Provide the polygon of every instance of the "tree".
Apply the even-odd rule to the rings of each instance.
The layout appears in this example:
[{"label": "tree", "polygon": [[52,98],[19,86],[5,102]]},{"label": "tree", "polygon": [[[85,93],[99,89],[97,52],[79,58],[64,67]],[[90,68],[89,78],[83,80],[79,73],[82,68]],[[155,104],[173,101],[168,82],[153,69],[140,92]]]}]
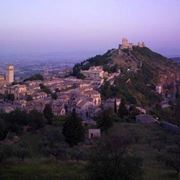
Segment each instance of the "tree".
[{"label": "tree", "polygon": [[120,118],[123,118],[129,114],[127,109],[126,106],[124,98],[123,100],[122,98],[121,103],[118,110],[118,114]]},{"label": "tree", "polygon": [[16,109],[16,110],[4,115],[4,119],[7,123],[8,127],[9,130],[16,133],[21,133],[23,128],[23,126],[24,126],[28,124],[28,120],[27,113],[24,111],[22,111],[18,109]]},{"label": "tree", "polygon": [[134,122],[135,122],[136,116],[141,113],[139,111],[136,107],[137,106],[132,105],[129,109],[129,116],[131,121]]},{"label": "tree", "polygon": [[165,148],[163,143],[159,140],[154,142],[153,140],[153,148],[157,149],[159,153],[160,152],[161,152],[162,149]]},{"label": "tree", "polygon": [[82,125],[82,121],[77,115],[75,110],[73,110],[73,111],[67,118],[63,126],[63,128],[62,132],[65,137],[65,140],[70,146],[71,147],[78,144],[78,143],[83,141],[84,139],[84,129]]},{"label": "tree", "polygon": [[180,124],[180,98],[178,98],[176,102],[175,111],[175,121],[179,126]]},{"label": "tree", "polygon": [[14,152],[15,150],[14,155],[23,161],[24,161],[25,158],[30,156],[30,153],[29,148],[27,144],[22,142],[23,143],[17,144],[19,145],[15,148]]},{"label": "tree", "polygon": [[38,85],[40,86],[41,90],[47,94],[50,94],[51,96],[52,93],[50,89],[46,86],[43,84]]},{"label": "tree", "polygon": [[98,127],[102,129],[102,130],[107,132],[107,130],[113,126],[113,125],[115,114],[114,114],[112,109],[108,109],[106,110],[105,110],[99,114],[96,118],[97,124]]},{"label": "tree", "polygon": [[11,146],[12,145],[0,145],[0,162],[2,162],[2,161],[12,157],[13,155],[13,150]]},{"label": "tree", "polygon": [[4,120],[0,118],[0,140],[3,140],[6,136],[8,131]]},{"label": "tree", "polygon": [[1,94],[0,92],[0,99],[4,100],[2,99],[4,99],[4,94]]},{"label": "tree", "polygon": [[43,127],[45,124],[45,120],[43,114],[35,110],[32,110],[29,114],[28,118],[29,116],[29,122],[30,126],[34,129],[38,129]]},{"label": "tree", "polygon": [[46,119],[48,123],[48,124],[52,124],[52,122],[54,115],[52,111],[52,108],[50,104],[46,104],[46,105],[43,111],[44,116]]},{"label": "tree", "polygon": [[180,98],[180,94],[178,90],[177,91],[175,95],[176,99]]},{"label": "tree", "polygon": [[33,99],[31,95],[27,95],[26,100],[28,101],[32,101]]},{"label": "tree", "polygon": [[85,79],[85,76],[80,72],[75,76],[79,79]]},{"label": "tree", "polygon": [[81,65],[80,64],[76,64],[73,68],[73,70],[72,75],[75,76],[80,79],[84,79],[85,77],[81,72]]},{"label": "tree", "polygon": [[10,101],[12,102],[16,99],[15,98],[14,94],[6,94],[4,97],[5,102],[6,101]]},{"label": "tree", "polygon": [[52,126],[54,127],[50,127],[43,129],[42,137],[40,145],[40,149],[42,152],[44,154],[48,156],[51,155],[55,156],[56,158],[62,155],[59,154],[63,154],[65,156],[62,151],[65,147],[68,148],[61,142],[64,142],[64,137],[61,131],[61,127],[55,126],[57,127]]},{"label": "tree", "polygon": [[66,103],[64,106],[66,114],[68,114],[68,105]]},{"label": "tree", "polygon": [[40,74],[36,74],[34,75],[33,75],[30,77],[24,80],[24,82],[29,81],[41,80],[42,82],[44,79],[44,77]]},{"label": "tree", "polygon": [[165,154],[163,154],[163,156],[161,158],[165,163],[166,166],[176,171],[176,174],[179,175],[180,171],[180,148],[179,146],[177,147],[169,148]]},{"label": "tree", "polygon": [[112,93],[112,91],[111,86],[109,81],[105,80],[104,84],[102,85],[100,91],[101,91],[101,95],[105,98],[111,97]]},{"label": "tree", "polygon": [[57,95],[56,92],[51,94],[52,99],[56,100],[57,99]]},{"label": "tree", "polygon": [[117,113],[117,101],[115,97],[114,104],[114,113],[118,114]]},{"label": "tree", "polygon": [[96,145],[92,151],[88,165],[89,173],[89,179],[92,180],[96,179],[105,180],[120,180],[118,179],[127,180],[137,180],[142,179],[142,160],[139,158],[134,156],[128,152],[128,144],[124,143],[120,137],[106,137],[106,139],[101,139],[101,142],[100,142]]},{"label": "tree", "polygon": [[[10,113],[9,115],[10,117],[11,115],[12,121],[11,120],[12,123],[16,122],[18,124],[23,126],[28,124],[27,113],[24,111],[17,109],[16,110]],[[14,119],[14,122],[12,122],[13,121]]]}]

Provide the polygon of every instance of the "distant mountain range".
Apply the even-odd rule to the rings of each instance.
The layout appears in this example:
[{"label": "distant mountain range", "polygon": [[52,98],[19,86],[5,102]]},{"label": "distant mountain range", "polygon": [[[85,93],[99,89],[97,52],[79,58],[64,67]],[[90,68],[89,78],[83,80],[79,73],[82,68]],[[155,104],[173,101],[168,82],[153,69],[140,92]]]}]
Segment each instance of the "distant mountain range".
[{"label": "distant mountain range", "polygon": [[169,59],[171,59],[178,63],[180,63],[180,57],[176,57],[172,58]]}]

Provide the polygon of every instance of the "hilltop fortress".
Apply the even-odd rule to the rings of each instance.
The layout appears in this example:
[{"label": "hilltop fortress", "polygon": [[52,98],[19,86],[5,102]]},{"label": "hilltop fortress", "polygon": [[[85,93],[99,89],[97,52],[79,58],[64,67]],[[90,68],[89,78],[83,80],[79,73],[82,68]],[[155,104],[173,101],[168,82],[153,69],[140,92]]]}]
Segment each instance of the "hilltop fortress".
[{"label": "hilltop fortress", "polygon": [[123,38],[122,40],[122,44],[119,44],[119,48],[118,48],[121,53],[121,50],[126,49],[133,50],[133,47],[138,47],[142,48],[145,47],[145,43],[143,42],[138,42],[138,44],[136,45],[132,44],[134,43],[129,43],[127,38]]}]

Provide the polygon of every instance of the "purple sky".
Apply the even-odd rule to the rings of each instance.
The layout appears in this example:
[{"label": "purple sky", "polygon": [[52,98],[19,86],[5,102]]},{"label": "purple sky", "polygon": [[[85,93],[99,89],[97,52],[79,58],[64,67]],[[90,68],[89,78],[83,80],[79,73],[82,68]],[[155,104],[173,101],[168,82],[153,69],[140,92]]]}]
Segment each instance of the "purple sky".
[{"label": "purple sky", "polygon": [[98,53],[102,53],[108,49],[116,47],[123,37],[127,37],[131,41],[135,43],[139,41],[144,41],[150,48],[168,56],[180,56],[180,0],[5,0],[0,2],[0,54],[28,54],[32,53],[36,54],[47,53],[57,53],[79,57],[92,56]]}]

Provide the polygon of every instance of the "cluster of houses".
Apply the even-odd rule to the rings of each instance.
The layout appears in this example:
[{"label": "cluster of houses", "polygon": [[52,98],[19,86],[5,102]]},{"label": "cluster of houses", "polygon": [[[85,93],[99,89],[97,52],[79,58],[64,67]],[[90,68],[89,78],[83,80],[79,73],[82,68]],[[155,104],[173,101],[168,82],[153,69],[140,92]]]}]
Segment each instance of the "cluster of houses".
[{"label": "cluster of houses", "polygon": [[[96,113],[100,111],[102,103],[101,100],[101,96],[98,90],[99,86],[104,82],[104,78],[106,74],[101,67],[93,67],[88,70],[83,72],[82,72],[86,78],[84,80],[78,79],[75,77],[54,78],[48,79],[42,81],[40,80],[28,81],[21,83],[13,85],[14,84],[5,84],[1,85],[0,92],[1,96],[0,103],[0,109],[6,112],[10,112],[18,108],[24,110],[28,112],[35,109],[41,112],[43,111],[46,104],[52,104],[52,109],[55,115],[62,116],[76,108],[76,112],[85,120],[91,120]],[[8,94],[13,95],[13,100],[5,100],[4,96]],[[50,93],[48,93],[42,89],[42,85],[47,88]],[[56,94],[56,98],[52,98],[52,94]]]},{"label": "cluster of houses", "polygon": [[[83,120],[83,123],[88,124],[92,127],[96,124],[93,120],[96,114],[103,109],[110,108],[114,108],[114,104],[116,101],[117,108],[120,104],[121,100],[112,98],[105,101],[102,100],[99,91],[99,87],[103,84],[105,79],[108,79],[109,82],[113,83],[114,78],[120,74],[120,72],[108,74],[109,73],[105,72],[101,66],[95,66],[97,67],[92,67],[88,70],[84,70],[80,72],[85,76],[85,79],[78,79],[75,77],[67,76],[69,77],[57,77],[57,76],[45,78],[45,80],[37,80],[22,82],[18,84],[1,84],[0,92],[1,96],[0,101],[0,109],[8,113],[16,109],[24,110],[28,112],[35,109],[40,112],[42,112],[47,104],[51,104],[54,115],[59,116],[64,116],[71,112],[74,108],[76,111]],[[101,137],[101,133],[100,129],[93,128],[88,130],[88,135],[89,139]],[[13,95],[13,100],[6,100],[2,97],[8,94]],[[47,89],[50,93],[42,89],[42,85]],[[52,93],[56,95],[54,99],[52,96]]]},{"label": "cluster of houses", "polygon": [[[36,80],[23,82],[16,84],[1,84],[0,93],[0,110],[4,111],[8,113],[16,109],[24,110],[28,112],[35,109],[40,112],[42,112],[47,104],[51,104],[53,112],[56,116],[64,116],[70,112],[75,108],[76,111],[84,121],[84,123],[88,123],[93,125],[94,122],[93,119],[96,114],[104,108],[114,107],[114,99],[109,99],[102,103],[101,95],[98,90],[103,83],[105,78],[109,78],[109,81],[113,80],[113,78],[118,74],[109,74],[103,70],[103,68],[99,66],[91,67],[89,70],[85,70],[81,72],[85,77],[85,79],[78,79],[75,77],[54,77],[48,78],[44,80]],[[100,136],[100,129],[89,129],[89,138],[94,138]],[[13,95],[13,99],[7,100],[6,101],[4,97],[7,95]],[[117,105],[118,107],[120,103],[120,99],[116,99]],[[49,90],[50,94],[42,88],[42,86]],[[52,96],[52,93],[56,95],[54,99]]]}]

